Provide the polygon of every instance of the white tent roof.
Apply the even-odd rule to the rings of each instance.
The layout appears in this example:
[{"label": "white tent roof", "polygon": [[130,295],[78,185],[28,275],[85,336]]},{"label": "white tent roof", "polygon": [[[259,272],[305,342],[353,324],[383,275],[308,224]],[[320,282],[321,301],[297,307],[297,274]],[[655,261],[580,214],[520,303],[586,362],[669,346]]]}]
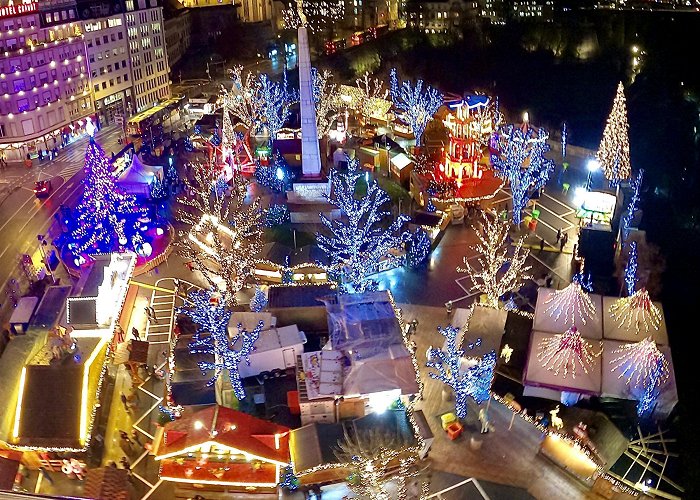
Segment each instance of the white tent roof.
[{"label": "white tent roof", "polygon": [[562,333],[568,330],[572,326],[576,326],[583,337],[590,339],[603,339],[603,296],[596,294],[587,294],[595,306],[596,312],[593,318],[587,319],[585,325],[581,322],[577,322],[573,325],[566,321],[566,310],[561,314],[558,319],[556,314],[550,314],[547,310],[550,304],[545,303],[554,295],[557,290],[551,288],[539,287],[533,324],[533,330],[552,333]]},{"label": "white tent roof", "polygon": [[[595,357],[591,366],[586,374],[578,365],[576,369],[575,379],[570,373],[564,377],[561,371],[557,376],[551,371],[543,367],[543,363],[538,358],[538,347],[541,340],[554,337],[554,334],[534,330],[532,333],[524,380],[527,385],[545,387],[557,390],[594,394],[599,394],[601,386],[601,356]],[[597,341],[591,341],[595,353],[600,352]]]},{"label": "white tent roof", "polygon": [[603,297],[604,337],[605,339],[629,342],[638,342],[651,335],[654,341],[659,345],[668,345],[668,337],[662,304],[658,302],[652,302],[658,308],[661,314],[661,321],[658,330],[653,330],[648,332],[643,328],[637,333],[634,327],[628,329],[623,326],[619,326],[619,322],[614,319],[609,312],[610,307],[614,304],[617,299],[616,297]]},{"label": "white tent roof", "polygon": [[138,155],[133,155],[131,164],[122,174],[117,180],[118,183],[123,184],[150,184],[155,176],[159,177],[161,180],[163,177],[163,167],[158,165],[145,165],[140,159]]}]

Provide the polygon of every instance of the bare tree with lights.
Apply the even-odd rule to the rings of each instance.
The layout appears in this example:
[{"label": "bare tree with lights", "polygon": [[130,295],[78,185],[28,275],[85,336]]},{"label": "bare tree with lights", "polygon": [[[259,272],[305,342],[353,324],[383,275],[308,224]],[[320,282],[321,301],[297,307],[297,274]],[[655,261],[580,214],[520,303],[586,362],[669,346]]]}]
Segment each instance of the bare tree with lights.
[{"label": "bare tree with lights", "polygon": [[361,99],[358,105],[358,109],[363,119],[363,123],[366,124],[376,109],[376,99],[386,99],[388,95],[388,90],[384,88],[383,82],[376,78],[370,78],[370,74],[366,72],[363,77],[356,79],[356,85],[360,92]]},{"label": "bare tree with lights", "polygon": [[610,181],[611,185],[617,186],[621,180],[629,179],[631,173],[630,152],[626,103],[623,84],[619,81],[611,112],[607,121],[596,157],[602,167],[605,177]]},{"label": "bare tree with lights", "polygon": [[[418,450],[380,430],[374,429],[367,432],[349,436],[346,432],[344,441],[338,442],[338,448],[335,453],[337,460],[348,467],[351,471],[348,485],[358,498],[375,500],[408,499],[407,483],[421,474],[419,462]],[[427,490],[427,484],[422,484],[418,496],[412,494],[412,498],[423,498]],[[387,486],[392,482],[396,483],[398,491],[395,496]]]},{"label": "bare tree with lights", "polygon": [[494,212],[485,212],[482,217],[481,225],[477,232],[479,242],[473,249],[482,255],[477,259],[479,270],[468,263],[468,258],[464,258],[465,267],[458,267],[457,270],[468,274],[476,288],[487,296],[488,304],[493,307],[498,307],[500,297],[511,291],[517,291],[531,276],[527,273],[532,267],[524,264],[529,254],[529,250],[523,248],[523,238],[517,241],[511,255],[509,256],[507,238],[510,225],[508,221],[499,219]]},{"label": "bare tree with lights", "polygon": [[264,120],[264,126],[268,129],[270,146],[276,138],[277,134],[282,128],[291,114],[291,106],[298,101],[298,96],[296,92],[289,89],[287,83],[285,71],[282,82],[274,82],[265,74],[259,75],[260,94],[262,99],[260,112]]},{"label": "bare tree with lights", "polygon": [[326,70],[320,72],[316,68],[312,68],[312,86],[313,100],[315,104],[318,140],[327,134],[338,115],[337,104],[340,98],[337,84],[331,83],[332,75],[330,71]]},{"label": "bare tree with lights", "polygon": [[437,90],[428,85],[424,86],[423,80],[417,80],[415,84],[407,80],[399,83],[396,69],[392,69],[390,73],[390,93],[395,107],[402,115],[403,119],[410,127],[415,137],[416,145],[420,145],[423,133],[428,123],[432,120],[434,115],[443,103],[443,95]]},{"label": "bare tree with lights", "polygon": [[228,111],[239,120],[250,134],[254,134],[260,131],[264,117],[262,113],[264,101],[259,78],[254,73],[250,72],[243,74],[243,66],[236,66],[231,71],[232,84],[230,91],[222,85],[221,94],[223,98],[224,109]]},{"label": "bare tree with lights", "polygon": [[213,166],[206,164],[195,164],[193,169],[194,181],[187,180],[190,190],[195,193],[193,197],[182,196],[177,200],[184,206],[177,211],[177,219],[190,227],[188,232],[180,231],[177,243],[180,254],[189,261],[192,269],[200,271],[211,286],[224,291],[225,302],[229,307],[237,303],[236,295],[244,286],[247,279],[253,275],[257,254],[262,250],[262,217],[258,198],[247,204],[243,203],[248,185],[240,180],[231,190],[219,177]]}]

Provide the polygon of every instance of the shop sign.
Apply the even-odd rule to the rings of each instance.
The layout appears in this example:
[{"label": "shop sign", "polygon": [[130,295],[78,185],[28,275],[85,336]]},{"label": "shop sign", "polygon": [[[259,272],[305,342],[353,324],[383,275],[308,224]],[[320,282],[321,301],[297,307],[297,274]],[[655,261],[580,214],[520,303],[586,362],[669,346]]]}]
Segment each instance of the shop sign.
[{"label": "shop sign", "polygon": [[38,0],[0,0],[0,18],[12,17],[35,12],[38,10]]},{"label": "shop sign", "polygon": [[109,96],[104,99],[104,106],[107,106],[123,99],[123,92],[119,92]]}]

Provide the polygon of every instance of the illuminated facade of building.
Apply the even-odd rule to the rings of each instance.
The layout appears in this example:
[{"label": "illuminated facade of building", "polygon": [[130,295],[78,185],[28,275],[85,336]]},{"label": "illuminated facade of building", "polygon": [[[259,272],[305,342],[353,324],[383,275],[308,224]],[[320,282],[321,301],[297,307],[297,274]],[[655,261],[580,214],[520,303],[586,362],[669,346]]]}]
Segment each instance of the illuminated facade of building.
[{"label": "illuminated facade of building", "polygon": [[0,4],[0,111],[0,146],[8,160],[20,160],[43,149],[51,149],[60,144],[72,133],[86,124],[84,118],[94,113],[83,33],[74,1],[52,1],[39,3],[35,0],[25,0],[21,2],[2,0]]}]

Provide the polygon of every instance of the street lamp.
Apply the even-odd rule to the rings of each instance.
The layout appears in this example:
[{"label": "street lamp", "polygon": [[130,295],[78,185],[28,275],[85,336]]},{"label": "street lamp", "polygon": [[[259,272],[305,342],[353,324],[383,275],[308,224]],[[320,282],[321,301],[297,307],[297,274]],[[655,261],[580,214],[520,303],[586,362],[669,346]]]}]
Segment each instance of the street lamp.
[{"label": "street lamp", "polygon": [[591,190],[592,178],[593,173],[599,170],[601,166],[599,161],[594,158],[588,159],[587,166],[588,174],[586,190]]}]

